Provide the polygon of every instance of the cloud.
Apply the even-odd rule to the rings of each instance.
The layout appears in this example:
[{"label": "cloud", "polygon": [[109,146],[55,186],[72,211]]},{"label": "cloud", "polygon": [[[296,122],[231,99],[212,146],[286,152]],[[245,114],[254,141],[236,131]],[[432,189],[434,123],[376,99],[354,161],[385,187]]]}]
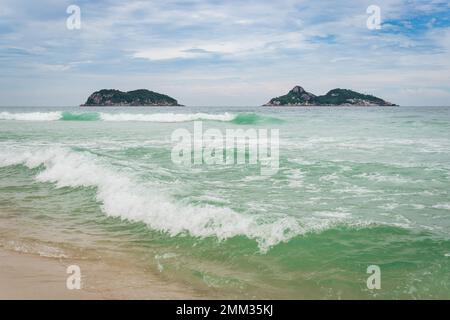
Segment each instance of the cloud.
[{"label": "cloud", "polygon": [[[73,93],[65,96],[57,104],[79,104],[95,86],[114,87],[123,84],[168,92],[179,92],[177,98],[185,104],[261,104],[271,96],[283,93],[295,84],[300,84],[317,93],[338,86],[369,91],[400,104],[448,103],[446,92],[449,86],[450,62],[450,9],[448,1],[434,0],[380,0],[376,3],[381,7],[382,29],[373,31],[366,28],[366,9],[373,1],[327,1],[281,0],[276,2],[259,0],[218,2],[212,0],[168,1],[134,1],[104,0],[95,2],[80,0],[82,22],[80,30],[66,30],[66,8],[72,1],[44,0],[36,3],[23,0],[3,0],[0,12],[0,69],[0,87],[3,105],[18,101],[24,84],[38,88],[39,97],[29,98],[24,104],[39,100],[41,104],[54,103],[55,83],[62,91],[65,87]],[[426,87],[429,92],[436,92],[435,96],[413,94]]]},{"label": "cloud", "polygon": [[145,49],[139,49],[133,52],[132,57],[153,60],[188,59],[207,57],[212,55],[223,56],[229,58],[241,58],[246,57],[251,59],[258,55],[262,55],[279,50],[288,49],[300,49],[305,50],[313,46],[305,41],[301,33],[296,33],[288,32],[288,33],[268,35],[243,36],[236,39],[230,40],[218,41],[214,39],[198,41],[182,41],[180,46],[162,47],[157,47]]}]

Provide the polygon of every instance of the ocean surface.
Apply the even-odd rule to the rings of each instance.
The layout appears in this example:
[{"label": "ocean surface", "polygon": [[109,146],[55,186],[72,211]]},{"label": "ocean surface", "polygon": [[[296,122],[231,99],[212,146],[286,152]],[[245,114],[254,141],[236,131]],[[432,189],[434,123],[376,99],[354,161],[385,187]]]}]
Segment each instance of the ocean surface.
[{"label": "ocean surface", "polygon": [[[103,259],[107,257],[125,261],[168,282],[189,286],[206,297],[242,298],[395,299],[450,298],[450,107],[426,107],[354,107],[278,108],[250,107],[90,108],[70,107],[0,108],[0,246],[7,249],[61,259]],[[174,130],[183,128],[193,132],[194,121],[202,121],[204,130],[213,128],[225,133],[227,129],[279,129],[279,171],[271,176],[261,176],[258,164],[181,166],[172,162],[171,155],[174,144],[170,138]],[[367,282],[369,265],[378,265],[381,271],[381,290],[368,289]]]}]

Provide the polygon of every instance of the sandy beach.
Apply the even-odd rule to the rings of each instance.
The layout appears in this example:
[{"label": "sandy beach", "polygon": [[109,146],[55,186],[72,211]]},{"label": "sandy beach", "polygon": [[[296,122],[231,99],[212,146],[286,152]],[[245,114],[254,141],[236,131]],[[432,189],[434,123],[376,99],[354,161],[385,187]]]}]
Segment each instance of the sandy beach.
[{"label": "sandy beach", "polygon": [[[165,282],[139,270],[124,269],[104,262],[98,263],[65,259],[48,258],[35,255],[20,253],[0,248],[0,299],[25,299],[29,300],[42,299],[54,299],[61,300],[74,299],[78,300],[101,299],[171,299],[202,298],[191,290]],[[67,267],[74,264],[82,266],[82,285],[80,290],[70,290],[66,288],[66,280],[69,275],[66,272]]]}]

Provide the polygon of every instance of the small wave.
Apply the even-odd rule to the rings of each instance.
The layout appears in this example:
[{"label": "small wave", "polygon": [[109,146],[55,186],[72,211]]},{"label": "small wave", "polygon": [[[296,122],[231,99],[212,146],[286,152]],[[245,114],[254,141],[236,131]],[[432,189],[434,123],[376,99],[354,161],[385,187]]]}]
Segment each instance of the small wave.
[{"label": "small wave", "polygon": [[16,252],[32,254],[37,254],[43,257],[50,258],[68,258],[68,255],[62,250],[58,248],[38,243],[34,242],[35,243],[31,243],[20,241],[10,240],[3,243],[3,247],[9,250],[11,250]]},{"label": "small wave", "polygon": [[236,117],[232,114],[229,113],[217,114],[199,113],[185,114],[165,113],[147,114],[119,113],[115,114],[111,113],[100,113],[101,120],[106,121],[132,121],[155,122],[165,122],[169,123],[174,122],[185,122],[201,120],[224,121],[224,122],[231,121]]},{"label": "small wave", "polygon": [[19,113],[1,112],[0,115],[0,120],[6,120],[29,121],[56,121],[60,119],[61,117],[61,112],[39,112]]},{"label": "small wave", "polygon": [[255,113],[240,113],[232,119],[232,122],[236,124],[250,124],[267,123],[276,124],[283,123],[284,121],[278,118],[272,117],[262,116]]},{"label": "small wave", "polygon": [[436,209],[439,209],[450,210],[450,203],[441,203],[439,204],[433,205],[432,207]]},{"label": "small wave", "polygon": [[363,173],[355,176],[356,177],[365,179],[376,182],[384,182],[402,184],[412,182],[407,179],[402,177],[398,174],[388,175],[384,175],[377,173]]}]

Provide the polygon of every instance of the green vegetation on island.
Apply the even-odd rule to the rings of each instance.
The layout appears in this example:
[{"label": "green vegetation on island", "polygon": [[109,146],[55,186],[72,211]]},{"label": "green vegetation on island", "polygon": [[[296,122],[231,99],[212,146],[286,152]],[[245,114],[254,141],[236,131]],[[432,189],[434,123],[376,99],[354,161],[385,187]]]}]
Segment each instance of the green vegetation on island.
[{"label": "green vegetation on island", "polygon": [[83,106],[181,106],[177,100],[167,95],[143,89],[136,90],[125,92],[113,89],[102,89],[91,94]]},{"label": "green vegetation on island", "polygon": [[335,89],[331,90],[326,94],[321,96],[317,96],[304,90],[301,86],[295,86],[288,94],[272,99],[266,104],[263,106],[396,106],[396,105],[374,96],[366,94],[362,94],[348,89]]}]

